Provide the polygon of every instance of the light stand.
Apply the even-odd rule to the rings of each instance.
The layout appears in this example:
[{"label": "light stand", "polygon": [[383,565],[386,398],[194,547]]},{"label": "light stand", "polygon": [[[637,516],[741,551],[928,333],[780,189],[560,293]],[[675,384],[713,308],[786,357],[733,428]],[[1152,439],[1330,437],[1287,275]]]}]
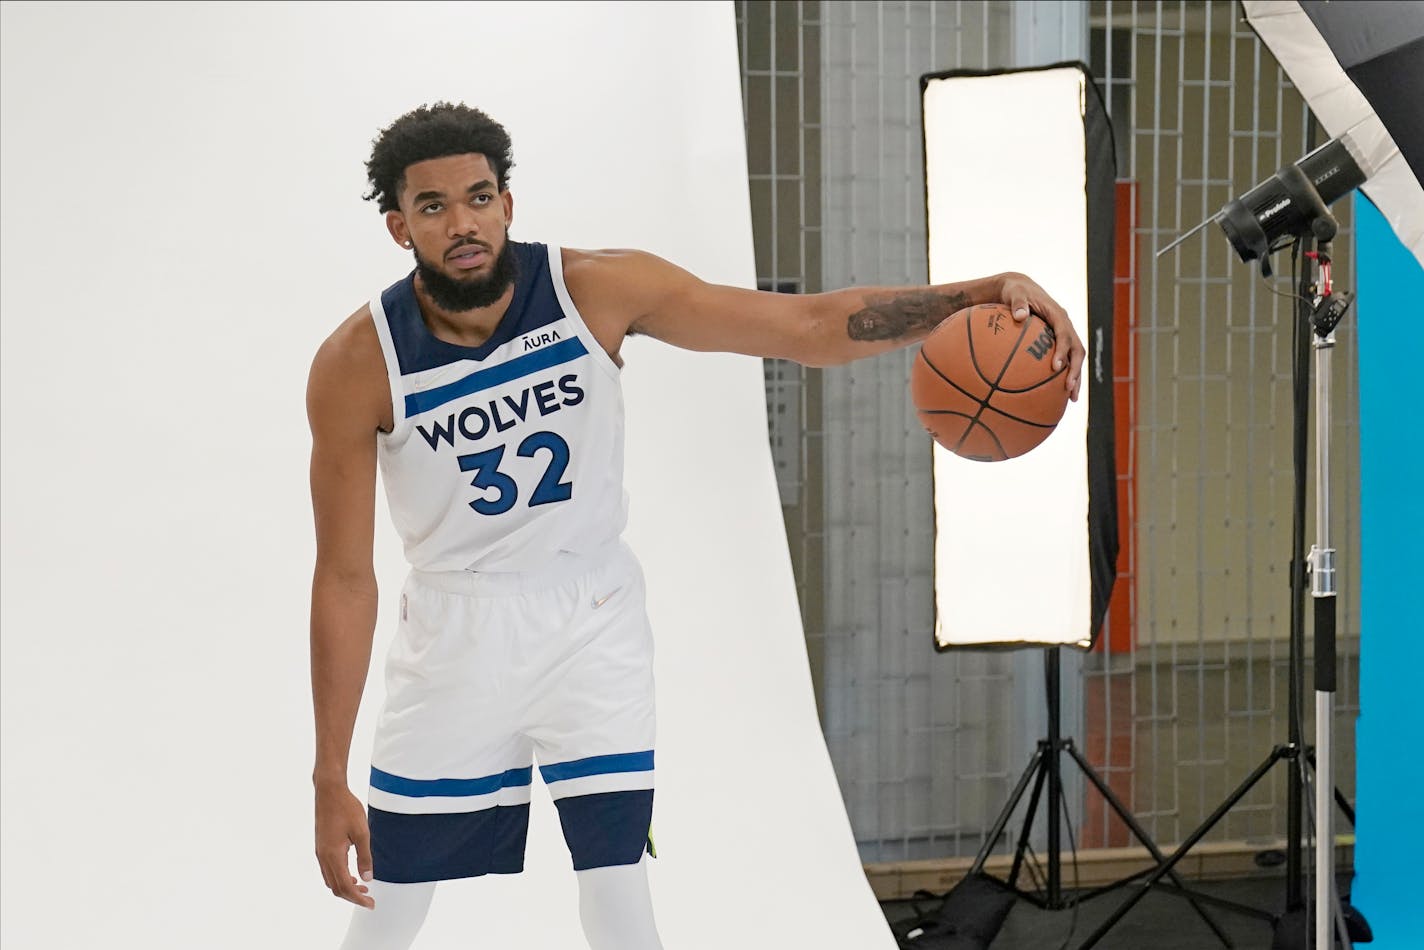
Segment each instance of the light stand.
[{"label": "light stand", "polygon": [[[1219,822],[1279,761],[1289,760],[1287,808],[1286,913],[1279,918],[1264,914],[1276,924],[1272,950],[1303,950],[1307,945],[1303,915],[1302,811],[1307,766],[1316,768],[1313,809],[1317,836],[1314,904],[1314,945],[1317,949],[1332,946],[1332,929],[1348,950],[1354,939],[1368,940],[1369,928],[1353,909],[1345,910],[1334,894],[1334,857],[1332,795],[1353,822],[1354,814],[1333,784],[1331,755],[1335,677],[1335,552],[1329,543],[1329,447],[1330,353],[1334,344],[1333,331],[1349,305],[1348,296],[1331,293],[1329,246],[1339,227],[1309,177],[1295,166],[1285,166],[1274,179],[1287,191],[1297,220],[1286,233],[1306,245],[1296,297],[1297,344],[1293,363],[1295,484],[1291,576],[1291,618],[1289,672],[1289,735],[1287,744],[1276,746],[1261,764],[1145,880],[1142,887],[1114,911],[1086,940],[1079,950],[1093,946]],[[1316,366],[1317,431],[1316,446],[1316,541],[1306,561],[1300,559],[1305,533],[1305,477],[1309,405],[1310,345],[1302,331],[1307,326],[1311,329]],[[1301,714],[1304,685],[1304,591],[1308,568],[1314,605],[1317,762],[1303,747]],[[1312,261],[1321,267],[1320,284],[1311,278]],[[1232,908],[1261,917],[1260,910],[1235,904]],[[1270,274],[1266,255],[1260,257],[1263,275]],[[1312,237],[1321,242],[1319,251],[1309,250]]]},{"label": "light stand", "polygon": [[[1331,943],[1332,924],[1339,916],[1339,903],[1334,894],[1334,848],[1332,791],[1334,694],[1336,687],[1336,585],[1335,552],[1329,541],[1329,456],[1330,436],[1331,358],[1335,342],[1334,327],[1344,310],[1333,320],[1322,318],[1318,302],[1312,320],[1316,391],[1316,543],[1310,551],[1311,592],[1314,603],[1316,718],[1315,775],[1316,858],[1315,947],[1325,947]],[[1322,275],[1322,293],[1318,300],[1330,298],[1330,241],[1322,241],[1317,256]],[[1341,934],[1345,948],[1352,946],[1341,921]]]},{"label": "light stand", "polygon": [[1309,554],[1311,593],[1314,603],[1316,744],[1313,760],[1315,770],[1314,791],[1316,826],[1315,947],[1330,945],[1332,929],[1345,949],[1352,946],[1342,904],[1335,892],[1333,812],[1331,805],[1333,765],[1333,723],[1336,682],[1336,583],[1335,550],[1330,543],[1331,359],[1335,342],[1334,331],[1349,305],[1349,298],[1332,294],[1330,244],[1336,230],[1334,219],[1325,211],[1329,234],[1323,237],[1316,254],[1306,253],[1307,262],[1313,255],[1322,274],[1310,315],[1315,363],[1316,401],[1316,541]]},{"label": "light stand", "polygon": [[[1167,858],[1141,825],[1070,739],[1061,736],[1061,693],[1060,646],[1044,650],[1048,718],[1047,737],[1038,742],[1037,749],[993,825],[965,880],[993,879],[983,871],[985,864],[1032,781],[1027,809],[1007,881],[998,882],[1019,897],[1045,910],[1067,909],[1148,875],[1147,869],[1087,892],[1065,897],[1062,886],[1061,845],[1061,818],[1064,810],[1060,755],[1065,751],[1137,839],[1146,848],[1161,869]],[[1025,865],[1033,824],[1046,785],[1047,793],[1045,803],[1047,823],[1046,885],[1041,895],[1021,888],[1017,881]],[[1224,904],[1234,909],[1258,913],[1252,908],[1191,892],[1168,866],[1151,883],[1155,884],[1164,876],[1171,877],[1171,884],[1160,884],[1162,890],[1185,897],[1226,948],[1234,944],[1202,907],[1201,902]]]}]

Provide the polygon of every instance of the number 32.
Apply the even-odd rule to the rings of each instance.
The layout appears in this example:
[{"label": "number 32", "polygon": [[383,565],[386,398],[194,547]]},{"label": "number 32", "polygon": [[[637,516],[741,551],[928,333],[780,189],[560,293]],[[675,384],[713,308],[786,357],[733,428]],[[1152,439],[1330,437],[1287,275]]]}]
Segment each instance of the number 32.
[{"label": "number 32", "polygon": [[[513,478],[499,470],[506,446],[500,445],[484,452],[458,456],[460,471],[475,473],[471,485],[480,490],[494,489],[498,494],[492,499],[483,497],[468,503],[473,510],[482,515],[499,515],[515,507],[520,492]],[[570,461],[570,450],[566,441],[555,432],[541,431],[530,435],[521,442],[517,450],[517,456],[531,458],[542,449],[550,452],[550,461],[528,501],[529,508],[567,500],[572,497],[572,484],[561,480]]]}]

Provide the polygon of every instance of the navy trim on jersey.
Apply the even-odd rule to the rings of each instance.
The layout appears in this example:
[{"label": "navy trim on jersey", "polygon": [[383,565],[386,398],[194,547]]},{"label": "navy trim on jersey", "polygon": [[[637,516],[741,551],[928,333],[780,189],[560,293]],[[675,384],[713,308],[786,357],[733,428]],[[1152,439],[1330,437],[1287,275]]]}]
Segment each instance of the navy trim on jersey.
[{"label": "navy trim on jersey", "polygon": [[412,883],[471,877],[491,873],[499,874],[518,873],[523,870],[529,813],[529,804],[495,807],[467,813],[401,814],[370,807],[368,814],[374,878],[383,882]]},{"label": "navy trim on jersey", "polygon": [[489,794],[504,788],[532,785],[532,767],[511,769],[501,773],[473,779],[412,779],[399,776],[372,767],[370,784],[375,789],[408,797],[457,796],[469,796]]},{"label": "navy trim on jersey", "polygon": [[644,771],[654,770],[654,751],[648,750],[639,752],[596,756],[539,767],[544,783],[549,783],[592,775]]},{"label": "navy trim on jersey", "polygon": [[588,351],[579,337],[570,338],[487,369],[479,370],[457,381],[426,391],[408,394],[405,398],[405,417],[410,418],[457,399],[583,357]]},{"label": "navy trim on jersey", "polygon": [[652,790],[611,792],[567,797],[555,801],[566,841],[576,872],[601,867],[637,864],[648,846],[654,794]]},{"label": "navy trim on jersey", "polygon": [[547,247],[542,244],[509,241],[509,246],[516,265],[514,292],[508,309],[488,340],[476,348],[446,342],[433,335],[424,322],[414,291],[414,271],[382,292],[381,297],[401,375],[406,375],[440,367],[461,360],[483,360],[505,343],[562,319],[565,315],[559,303],[550,272]]}]

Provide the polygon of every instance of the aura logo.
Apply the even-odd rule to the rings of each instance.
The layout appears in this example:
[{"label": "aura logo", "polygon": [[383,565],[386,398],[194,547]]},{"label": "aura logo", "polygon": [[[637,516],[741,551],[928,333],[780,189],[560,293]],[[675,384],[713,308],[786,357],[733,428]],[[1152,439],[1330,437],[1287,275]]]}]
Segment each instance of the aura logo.
[{"label": "aura logo", "polygon": [[527,334],[521,340],[521,351],[528,352],[556,342],[562,339],[558,330]]}]

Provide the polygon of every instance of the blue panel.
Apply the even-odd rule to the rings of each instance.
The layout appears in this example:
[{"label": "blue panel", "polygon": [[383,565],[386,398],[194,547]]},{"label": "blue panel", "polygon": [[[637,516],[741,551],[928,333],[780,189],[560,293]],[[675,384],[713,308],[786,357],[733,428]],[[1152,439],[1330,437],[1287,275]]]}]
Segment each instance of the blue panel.
[{"label": "blue panel", "polygon": [[394,775],[372,767],[370,784],[373,788],[390,793],[410,797],[448,796],[453,797],[489,794],[502,788],[528,786],[532,781],[532,767],[511,769],[499,774],[470,779],[412,779]]},{"label": "blue panel", "polygon": [[565,839],[576,871],[638,863],[649,844],[653,799],[653,790],[623,791],[569,797],[556,800]]},{"label": "blue panel", "polygon": [[654,769],[654,751],[649,750],[640,752],[596,756],[540,767],[541,776],[546,784],[568,779],[600,774],[648,771]]},{"label": "blue panel", "polygon": [[468,813],[408,815],[368,807],[368,825],[370,829],[374,879],[386,882],[407,883],[444,880],[477,876],[489,873],[504,874],[522,872],[530,806],[524,804],[516,806],[499,806]]},{"label": "blue panel", "polygon": [[1419,900],[1417,858],[1424,850],[1424,825],[1413,818],[1424,784],[1424,761],[1415,748],[1422,720],[1419,679],[1424,669],[1424,636],[1420,636],[1419,551],[1424,538],[1424,455],[1419,438],[1419,349],[1414,343],[1424,311],[1424,270],[1394,235],[1386,220],[1371,203],[1356,197],[1358,301],[1361,500],[1361,608],[1360,715],[1356,731],[1357,778],[1356,881],[1351,901],[1370,921],[1379,950],[1402,950],[1424,946],[1424,901]]},{"label": "blue panel", "polygon": [[579,337],[572,337],[563,341],[484,370],[479,370],[455,382],[423,392],[407,395],[405,401],[406,414],[409,418],[459,398],[512,381],[573,360],[588,353]]}]

